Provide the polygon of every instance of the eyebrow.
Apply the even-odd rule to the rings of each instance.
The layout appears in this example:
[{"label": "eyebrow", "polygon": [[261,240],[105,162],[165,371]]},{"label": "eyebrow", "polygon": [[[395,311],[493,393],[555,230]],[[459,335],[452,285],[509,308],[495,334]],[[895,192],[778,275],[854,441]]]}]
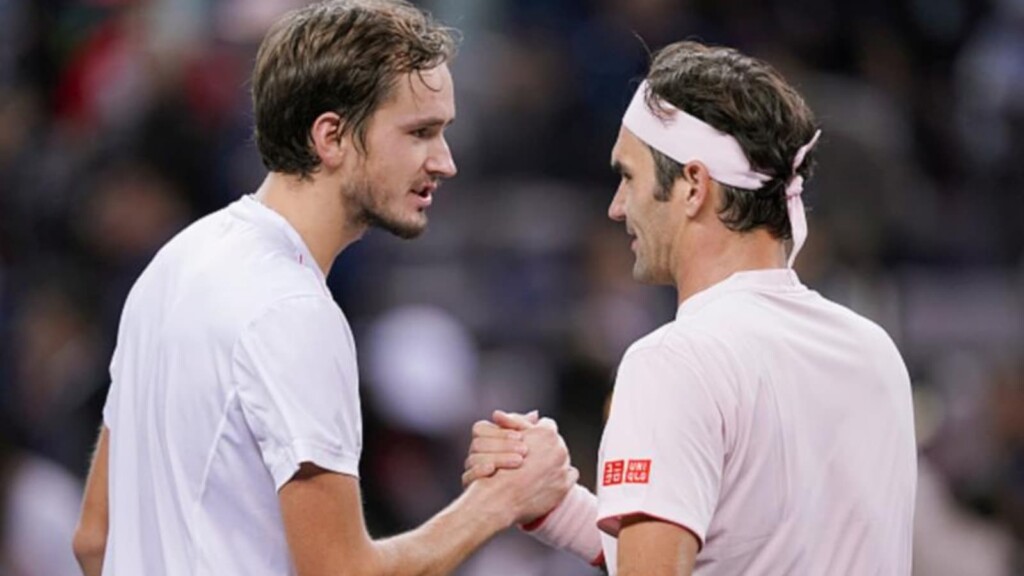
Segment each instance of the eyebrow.
[{"label": "eyebrow", "polygon": [[440,127],[444,128],[454,123],[455,119],[454,117],[448,119],[441,117],[431,116],[433,117],[420,118],[409,121],[405,125],[406,128],[427,128]]}]

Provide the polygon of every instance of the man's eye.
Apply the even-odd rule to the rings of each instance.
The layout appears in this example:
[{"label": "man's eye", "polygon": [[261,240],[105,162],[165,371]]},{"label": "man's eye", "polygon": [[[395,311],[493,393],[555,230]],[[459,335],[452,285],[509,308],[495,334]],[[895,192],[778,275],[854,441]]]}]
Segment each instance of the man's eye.
[{"label": "man's eye", "polygon": [[426,128],[421,128],[413,131],[413,135],[418,138],[428,138],[432,135],[430,129]]}]

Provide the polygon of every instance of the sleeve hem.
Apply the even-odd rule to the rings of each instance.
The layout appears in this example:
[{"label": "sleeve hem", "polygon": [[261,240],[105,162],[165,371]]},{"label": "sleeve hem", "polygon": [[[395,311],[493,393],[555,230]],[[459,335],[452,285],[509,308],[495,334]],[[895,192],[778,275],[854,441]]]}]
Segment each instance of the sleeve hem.
[{"label": "sleeve hem", "polygon": [[599,511],[597,523],[599,529],[603,532],[617,538],[621,527],[622,519],[631,516],[643,516],[676,525],[693,534],[698,540],[699,548],[703,549],[705,542],[705,530],[699,530],[695,527],[700,526],[693,516],[678,509],[669,509],[663,506],[659,506],[659,512],[655,513],[648,510],[649,506],[645,506],[638,504],[625,502],[617,506],[610,506]]},{"label": "sleeve hem", "polygon": [[300,464],[308,462],[314,464],[323,469],[358,478],[359,457],[326,447],[318,443],[301,440],[295,440],[290,445],[282,447],[277,451],[276,462],[271,466],[270,471],[275,483],[275,489],[279,491],[295,474],[299,470]]}]

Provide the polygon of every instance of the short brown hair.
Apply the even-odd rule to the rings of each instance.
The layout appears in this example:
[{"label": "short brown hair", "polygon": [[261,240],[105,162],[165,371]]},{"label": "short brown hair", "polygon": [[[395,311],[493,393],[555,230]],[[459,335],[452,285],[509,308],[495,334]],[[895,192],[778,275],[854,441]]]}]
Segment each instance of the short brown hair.
[{"label": "short brown hair", "polygon": [[255,140],[264,164],[268,170],[309,177],[318,168],[320,161],[311,147],[310,130],[315,119],[324,112],[335,111],[345,120],[344,130],[354,132],[358,146],[365,152],[365,130],[374,112],[391,94],[397,79],[407,73],[428,70],[450,60],[454,54],[456,42],[452,30],[438,24],[429,16],[404,0],[332,0],[314,4],[287,14],[271,28],[259,49],[253,74],[252,91],[255,119]]},{"label": "short brown hair", "polygon": [[[735,138],[742,147],[754,170],[773,177],[758,190],[746,190],[722,184],[723,197],[718,216],[729,229],[742,232],[764,227],[776,238],[791,238],[791,229],[786,206],[785,190],[792,174],[792,162],[798,150],[812,138],[817,128],[812,112],[799,94],[767,63],[730,48],[706,46],[697,42],[685,41],[669,45],[655,54],[647,80],[651,87],[647,102],[652,111],[658,112],[657,100],[661,99]],[[657,196],[664,200],[683,169],[679,163],[652,148],[659,188]],[[812,149],[798,170],[807,181],[813,172],[814,154]]]}]

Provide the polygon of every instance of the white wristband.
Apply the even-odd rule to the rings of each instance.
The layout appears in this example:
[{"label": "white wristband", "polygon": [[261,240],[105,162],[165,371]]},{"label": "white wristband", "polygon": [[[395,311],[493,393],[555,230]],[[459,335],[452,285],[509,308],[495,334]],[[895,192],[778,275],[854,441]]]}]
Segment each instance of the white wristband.
[{"label": "white wristband", "polygon": [[581,557],[593,565],[603,565],[603,557],[600,533],[597,527],[597,498],[585,488],[577,484],[569,492],[559,505],[546,515],[520,527],[526,532],[547,545],[559,549],[567,550]]}]

